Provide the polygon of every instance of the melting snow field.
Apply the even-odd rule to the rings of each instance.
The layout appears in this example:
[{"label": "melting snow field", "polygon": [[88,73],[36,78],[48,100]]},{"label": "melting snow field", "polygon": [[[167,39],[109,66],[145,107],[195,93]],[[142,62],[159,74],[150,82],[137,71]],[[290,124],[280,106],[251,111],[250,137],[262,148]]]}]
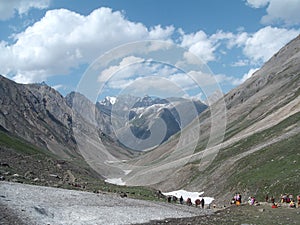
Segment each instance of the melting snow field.
[{"label": "melting snow field", "polygon": [[[112,224],[130,224],[148,222],[151,220],[161,220],[167,218],[175,218],[196,216],[213,213],[208,209],[203,209],[177,204],[172,204],[164,202],[157,202],[145,201],[127,198],[122,198],[118,195],[104,194],[97,194],[88,192],[69,190],[64,189],[13,183],[0,181],[0,204],[4,205],[8,208],[14,211],[16,215],[23,219],[26,224],[34,225],[35,224],[67,225]],[[182,191],[177,193],[183,194]]]},{"label": "melting snow field", "polygon": [[175,196],[179,199],[182,196],[185,202],[188,199],[186,198],[190,198],[193,204],[195,204],[195,200],[199,199],[200,201],[203,197],[204,199],[205,204],[211,204],[214,199],[215,198],[209,197],[204,197],[202,196],[204,192],[190,192],[183,190],[176,190],[178,191],[166,192],[161,193],[164,194],[166,196]]},{"label": "melting snow field", "polygon": [[123,178],[109,178],[105,180],[105,182],[118,185],[125,185],[125,182],[121,179]]},{"label": "melting snow field", "polygon": [[[185,202],[189,197],[191,200],[192,204],[195,204],[195,202],[198,198],[200,200],[203,198],[206,205],[210,205],[213,202],[214,198],[212,197],[207,197],[201,196],[205,193],[203,192],[191,192],[183,190],[175,190],[177,191],[167,192],[162,192],[163,195],[168,196],[175,196],[179,199],[182,196]],[[118,185],[125,185],[125,182],[121,179],[123,178],[110,178],[105,180],[105,182],[106,182]]]}]

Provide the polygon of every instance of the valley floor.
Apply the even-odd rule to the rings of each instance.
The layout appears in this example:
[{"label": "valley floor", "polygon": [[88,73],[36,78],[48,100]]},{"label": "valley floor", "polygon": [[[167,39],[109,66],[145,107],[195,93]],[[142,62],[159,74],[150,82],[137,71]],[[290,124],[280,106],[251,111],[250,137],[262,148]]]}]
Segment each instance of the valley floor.
[{"label": "valley floor", "polygon": [[203,209],[177,204],[173,204],[164,202],[146,201],[128,198],[122,198],[118,195],[110,194],[97,194],[89,192],[78,191],[47,187],[0,181],[0,224],[18,224],[23,225],[42,224],[61,225],[92,224],[124,224],[143,223],[155,220],[161,220],[167,218],[180,218],[210,214],[214,211],[207,209]]},{"label": "valley floor", "polygon": [[186,225],[190,224],[209,225],[233,225],[238,224],[251,225],[295,225],[299,224],[300,218],[300,208],[290,208],[286,205],[273,209],[269,203],[262,203],[258,206],[252,206],[245,204],[238,206],[233,205],[222,209],[202,209],[191,206],[170,203],[139,200],[128,198],[122,198],[116,194],[98,194],[87,192],[48,187],[6,182],[1,181],[0,184],[0,225],[11,225],[16,224],[20,225],[45,224],[57,225],[80,224],[129,224],[160,225],[164,224],[173,225]]}]

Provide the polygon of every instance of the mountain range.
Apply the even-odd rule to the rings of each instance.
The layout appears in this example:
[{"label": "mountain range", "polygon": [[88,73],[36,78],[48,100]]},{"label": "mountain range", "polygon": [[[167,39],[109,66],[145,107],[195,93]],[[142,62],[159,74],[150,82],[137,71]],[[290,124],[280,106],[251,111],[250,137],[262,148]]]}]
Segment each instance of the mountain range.
[{"label": "mountain range", "polygon": [[[208,107],[200,101],[193,101],[181,98],[160,99],[147,96],[140,98],[133,96],[108,97],[95,104],[79,93],[73,92],[64,97],[54,89],[44,84],[18,84],[0,75],[0,124],[1,134],[24,141],[62,160],[76,161],[81,165],[84,161],[103,178],[120,179],[127,185],[146,185],[167,191],[182,188],[205,191],[209,195],[221,199],[230,198],[232,193],[238,191],[244,195],[255,195],[262,196],[270,193],[278,196],[281,192],[299,194],[299,169],[300,155],[299,151],[300,127],[300,35],[278,52],[245,82]],[[10,160],[12,168],[14,162]],[[14,144],[9,149],[14,149]]]}]

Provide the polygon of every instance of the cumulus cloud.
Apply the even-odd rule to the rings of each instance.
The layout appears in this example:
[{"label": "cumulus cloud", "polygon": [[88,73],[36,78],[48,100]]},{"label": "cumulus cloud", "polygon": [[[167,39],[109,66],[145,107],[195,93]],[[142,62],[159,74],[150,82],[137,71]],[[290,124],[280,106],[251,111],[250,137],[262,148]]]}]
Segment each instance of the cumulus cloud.
[{"label": "cumulus cloud", "polygon": [[[136,69],[136,65],[133,65],[131,64],[140,63],[144,61],[142,58],[133,56],[129,56],[124,58],[123,58],[119,64],[117,65],[111,66],[101,72],[100,76],[98,77],[98,81],[102,82],[106,82],[107,81],[114,75],[118,72],[119,72],[118,75],[118,79],[124,79],[132,76],[134,73]],[[126,73],[122,72],[121,74],[119,71],[124,70],[126,67]],[[128,71],[128,66],[129,68],[134,71]]]},{"label": "cumulus cloud", "polygon": [[259,8],[267,6],[266,11],[266,15],[262,17],[261,22],[264,24],[270,24],[283,23],[287,25],[299,25],[300,23],[300,0],[287,0],[283,1],[277,0],[247,0],[247,4],[252,7],[255,8]]},{"label": "cumulus cloud", "polygon": [[240,67],[249,65],[249,60],[245,59],[241,59],[231,64],[231,66],[236,67]]},{"label": "cumulus cloud", "polygon": [[197,56],[206,63],[215,60],[214,50],[215,51],[217,47],[215,44],[204,31],[201,30],[197,32],[189,34],[185,34],[181,32],[182,38],[180,45],[185,48],[186,48],[191,52]]},{"label": "cumulus cloud", "polygon": [[[148,60],[133,56],[127,56],[115,65],[109,67],[101,72],[101,76],[97,80],[105,83],[105,88],[115,92],[126,92],[130,91],[131,94],[139,95],[143,95],[151,93],[164,97],[177,96],[182,96],[185,92],[187,96],[190,91],[195,92],[196,88],[198,94],[201,90],[202,86],[216,84],[216,81],[210,82],[214,77],[210,74],[205,74],[200,72],[192,71],[188,73],[184,73],[171,65],[159,62]],[[195,83],[197,79],[199,83]]]},{"label": "cumulus cloud", "polygon": [[[18,82],[38,82],[44,80],[50,76],[60,74],[67,74],[73,68],[77,68],[80,64],[88,63],[105,52],[119,45],[130,42],[148,39],[168,39],[174,29],[173,27],[162,28],[161,26],[157,26],[149,28],[140,23],[132,22],[126,19],[120,11],[113,11],[109,8],[100,8],[95,10],[86,16],[64,9],[48,10],[44,17],[21,33],[15,34],[15,43],[11,45],[1,42],[0,49],[3,54],[10,57],[0,57],[1,73],[6,73],[15,74],[14,80]],[[8,63],[6,59],[11,60]]]},{"label": "cumulus cloud", "polygon": [[[168,80],[175,74],[179,71],[177,69],[165,64],[157,62],[154,62],[137,57],[130,56],[122,59],[122,60],[119,64],[114,66],[110,66],[109,68],[104,70],[99,77],[98,80],[102,82],[106,82],[106,84],[109,88],[116,89],[123,89],[135,82],[139,80],[140,83],[142,83],[140,80],[145,78],[150,77],[164,78]],[[144,80],[145,82],[144,86],[148,86],[147,80]],[[163,87],[166,88],[166,86]]]},{"label": "cumulus cloud", "polygon": [[3,0],[5,1],[0,1],[0,20],[6,20],[11,18],[15,15],[16,11],[19,15],[25,14],[32,8],[43,9],[48,8],[49,4],[50,4],[50,0],[38,0],[40,1],[32,0]]},{"label": "cumulus cloud", "polygon": [[237,34],[236,37],[230,40],[231,46],[235,45],[242,48],[245,56],[249,59],[251,64],[255,64],[259,65],[265,62],[277,52],[282,47],[299,34],[298,30],[282,28],[278,28],[269,26],[263,28],[252,34],[246,33]]}]

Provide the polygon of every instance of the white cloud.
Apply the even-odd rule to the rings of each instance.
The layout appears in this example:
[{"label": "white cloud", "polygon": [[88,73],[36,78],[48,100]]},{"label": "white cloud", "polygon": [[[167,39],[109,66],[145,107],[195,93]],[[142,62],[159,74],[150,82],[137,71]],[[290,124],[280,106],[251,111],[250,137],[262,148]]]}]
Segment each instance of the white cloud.
[{"label": "white cloud", "polygon": [[243,52],[245,56],[249,59],[251,64],[259,65],[265,62],[284,46],[286,44],[291,40],[296,37],[299,33],[299,31],[292,29],[279,28],[267,26],[259,30],[253,34],[249,34],[244,32],[236,35],[236,37],[230,40],[230,45],[231,47],[235,45],[243,48]]},{"label": "white cloud", "polygon": [[95,10],[90,14],[86,16],[64,9],[60,9],[48,11],[42,19],[29,27],[23,32],[15,35],[15,44],[11,45],[0,43],[0,50],[3,54],[9,56],[9,60],[14,63],[7,63],[7,57],[0,57],[0,73],[5,73],[15,74],[14,80],[21,82],[40,82],[50,76],[60,74],[67,74],[71,68],[75,68],[84,63],[88,63],[105,52],[119,45],[130,42],[151,39],[168,39],[175,28],[170,27],[162,28],[160,25],[149,29],[142,24],[128,21],[121,12],[117,11],[113,12],[110,8],[100,8]]},{"label": "white cloud", "polygon": [[240,59],[242,60],[238,60],[238,61],[231,64],[231,66],[236,67],[240,67],[249,65],[249,60],[245,59]]},{"label": "white cloud", "polygon": [[252,7],[255,8],[260,8],[266,6],[269,2],[269,0],[247,0],[247,4]]},{"label": "white cloud", "polygon": [[254,74],[260,68],[252,68],[240,78],[226,75],[224,74],[218,74],[214,76],[216,80],[217,83],[222,84],[227,84],[225,83],[235,86],[242,84],[244,82]]},{"label": "white cloud", "polygon": [[261,22],[264,24],[270,24],[283,23],[287,25],[299,25],[300,23],[300,0],[284,0],[286,1],[278,0],[247,0],[247,4],[255,8],[259,8],[267,6],[266,11],[266,15],[262,17]]},{"label": "white cloud", "polygon": [[148,76],[150,77],[140,77],[126,85],[126,86],[123,91],[123,93],[129,93],[133,95],[142,96],[146,95],[146,94],[150,95],[154,95],[160,97],[170,97],[183,96],[184,92],[184,90],[179,86],[175,83],[173,82],[169,79],[162,77]]},{"label": "white cloud", "polygon": [[25,14],[32,8],[43,9],[48,8],[49,4],[50,4],[50,0],[38,0],[40,1],[32,0],[3,0],[1,1],[0,2],[0,20],[6,20],[12,18],[16,12],[20,15]]},{"label": "white cloud", "polygon": [[245,43],[245,46],[243,51],[246,56],[255,62],[266,62],[270,58],[286,44],[291,40],[297,36],[299,32],[295,30],[289,30],[282,28],[274,28],[270,26],[263,28],[258,31],[253,35],[249,36]]},{"label": "white cloud", "polygon": [[[141,58],[133,56],[129,56],[124,58],[123,58],[119,64],[119,65],[114,66],[110,66],[110,67],[102,71],[100,76],[98,77],[98,81],[103,82],[105,82],[109,80],[113,75],[127,67],[131,66],[131,70],[136,68],[136,64],[133,69],[132,65],[132,64],[139,63],[143,62],[145,60]],[[126,73],[121,73],[119,72],[118,75],[118,79],[123,78],[121,79],[127,78],[132,76],[134,71],[130,72],[129,73],[128,68],[125,69],[127,69]],[[120,76],[120,74],[124,75],[122,76]]]},{"label": "white cloud", "polygon": [[199,85],[206,85],[208,80],[210,85],[215,84],[216,81],[213,82],[209,81],[213,79],[212,75],[199,73],[184,73],[175,67],[163,63],[139,58],[139,57],[130,56],[125,58],[115,65],[110,67],[102,72],[101,75],[100,81],[105,83],[105,88],[116,91],[129,91],[130,89],[131,94],[136,94],[143,95],[151,93],[155,94],[158,96],[179,96],[183,93],[188,93],[192,90],[198,89],[198,93],[201,88],[195,81],[195,76],[197,76],[198,81],[204,78]]},{"label": "white cloud", "polygon": [[212,40],[207,36],[205,32],[200,30],[199,32],[188,34],[184,34],[182,30],[181,32],[182,38],[181,43],[180,45],[185,48],[186,48],[192,53],[199,57],[205,63],[215,60],[214,52],[216,49],[216,47]]},{"label": "white cloud", "polygon": [[[174,74],[179,73],[177,69],[161,63],[149,61],[145,61],[144,59],[137,57],[131,56],[123,59],[118,65],[110,67],[102,72],[98,80],[102,82],[106,82],[106,84],[109,88],[116,89],[123,89],[135,82],[138,81],[141,83],[140,79],[145,79],[148,77],[157,77],[157,79],[164,78],[165,80],[159,80],[161,81],[165,82],[165,81],[166,79],[172,82],[171,78]],[[147,82],[144,86],[148,86]],[[163,87],[166,88],[166,86]]]},{"label": "white cloud", "polygon": [[161,25],[158,25],[150,29],[149,35],[149,39],[166,39],[166,40],[173,34],[175,29],[174,28],[173,26],[169,26],[165,28],[162,28]]},{"label": "white cloud", "polygon": [[251,77],[255,72],[259,70],[259,68],[253,68],[249,70],[248,73],[245,73],[242,78],[240,82],[241,83],[245,82],[245,81]]},{"label": "white cloud", "polygon": [[187,91],[191,90],[192,89],[197,88],[197,85],[193,79],[187,74],[181,73],[176,73],[178,74],[174,74],[169,77],[169,80],[175,84],[176,84],[182,88],[182,90]]},{"label": "white cloud", "polygon": [[246,73],[241,77],[243,78],[238,78],[230,76],[227,76],[223,75],[223,81],[231,83],[233,86],[237,86],[243,83],[252,76],[255,72],[259,70],[259,68],[253,68],[251,69]]}]

